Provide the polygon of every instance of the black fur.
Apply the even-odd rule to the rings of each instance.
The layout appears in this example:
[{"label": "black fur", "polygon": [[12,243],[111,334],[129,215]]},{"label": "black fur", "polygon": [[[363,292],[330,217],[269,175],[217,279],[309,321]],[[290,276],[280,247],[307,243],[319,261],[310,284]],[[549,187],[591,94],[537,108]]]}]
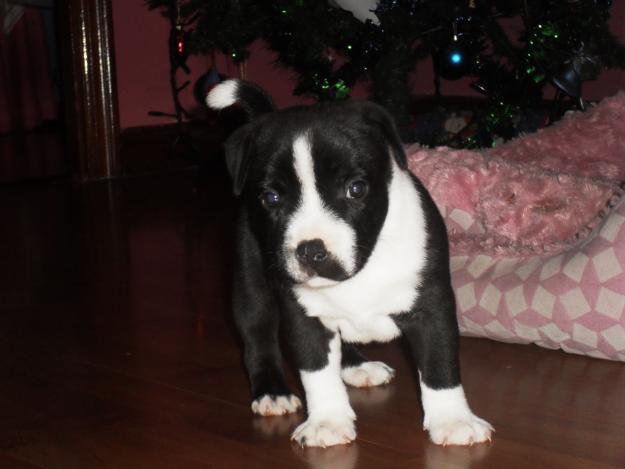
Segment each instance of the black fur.
[{"label": "black fur", "polygon": [[[460,375],[458,355],[459,343],[459,335],[457,323],[455,298],[451,285],[448,242],[447,233],[442,218],[429,194],[423,189],[420,193],[427,222],[428,239],[426,247],[428,262],[422,275],[423,281],[418,288],[419,294],[416,302],[409,312],[395,316],[395,321],[408,343],[415,362],[421,372],[421,380],[431,388],[438,389],[454,387],[460,383]],[[423,187],[417,178],[413,176],[414,184],[418,187]]]},{"label": "black fur", "polygon": [[[363,268],[376,244],[388,210],[388,187],[392,174],[389,148],[399,169],[407,169],[406,158],[393,121],[383,109],[372,103],[355,101],[299,107],[273,112],[273,106],[257,88],[241,83],[238,90],[248,113],[255,118],[236,131],[226,143],[226,159],[235,194],[241,197],[242,207],[238,225],[233,307],[236,323],[243,339],[245,360],[254,399],[267,395],[275,396],[291,394],[284,382],[278,338],[279,326],[283,329],[296,365],[300,370],[315,371],[328,364],[328,343],[335,334],[314,317],[309,317],[293,293],[294,280],[288,275],[281,247],[284,241],[286,221],[297,207],[300,194],[300,185],[293,166],[292,143],[296,137],[305,133],[312,142],[317,189],[325,205],[353,228],[356,234],[356,272]],[[393,319],[409,343],[425,384],[434,389],[453,387],[460,383],[458,359],[458,331],[455,313],[455,302],[450,280],[447,236],[443,221],[428,193],[417,179],[413,178],[414,185],[420,195],[427,227],[427,262],[421,276],[423,283],[414,286],[419,292],[416,302],[408,311],[395,315]],[[358,200],[345,200],[346,185],[359,177],[367,182],[371,196]],[[342,343],[342,366],[355,366],[367,360],[354,346]],[[267,190],[280,195],[280,203],[269,210],[260,198]],[[347,273],[326,266],[320,273],[327,278],[342,280]]]}]

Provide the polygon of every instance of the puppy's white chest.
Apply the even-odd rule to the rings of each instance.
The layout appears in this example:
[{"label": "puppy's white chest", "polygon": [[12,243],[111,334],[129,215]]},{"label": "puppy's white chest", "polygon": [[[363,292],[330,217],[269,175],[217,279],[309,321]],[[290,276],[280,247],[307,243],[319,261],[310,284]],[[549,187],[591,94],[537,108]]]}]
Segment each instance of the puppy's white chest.
[{"label": "puppy's white chest", "polygon": [[307,316],[318,317],[327,328],[341,333],[344,340],[352,342],[388,341],[398,336],[400,332],[390,315],[408,311],[416,299],[416,275],[408,273],[401,278],[391,274],[392,278],[381,276],[373,276],[370,280],[367,270],[353,278],[332,287],[318,288],[310,288],[300,287],[295,290],[299,302],[305,308]]},{"label": "puppy's white chest", "polygon": [[299,302],[304,308],[308,316],[317,317],[331,330],[340,331],[345,340],[357,342],[388,341],[398,336],[400,332],[390,315],[409,311],[417,299],[420,274],[426,262],[425,248],[427,235],[419,197],[408,176],[395,168],[394,174],[389,189],[389,205],[386,219],[379,235],[377,243],[366,264],[355,276],[334,285],[318,288],[302,285],[295,287],[294,291]]},{"label": "puppy's white chest", "polygon": [[372,341],[385,342],[392,340],[400,335],[400,330],[392,319],[388,316],[380,315],[360,321],[356,320],[325,318],[320,318],[322,323],[329,329],[340,332],[341,338],[347,342],[367,343]]}]

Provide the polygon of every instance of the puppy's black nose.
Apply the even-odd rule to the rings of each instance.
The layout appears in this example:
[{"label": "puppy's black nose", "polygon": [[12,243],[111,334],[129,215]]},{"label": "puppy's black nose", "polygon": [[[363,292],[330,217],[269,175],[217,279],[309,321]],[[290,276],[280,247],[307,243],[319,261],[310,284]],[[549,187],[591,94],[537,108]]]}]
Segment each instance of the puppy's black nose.
[{"label": "puppy's black nose", "polygon": [[296,255],[299,261],[303,265],[312,265],[321,263],[328,257],[328,253],[322,240],[318,239],[306,241],[299,244],[296,249]]}]

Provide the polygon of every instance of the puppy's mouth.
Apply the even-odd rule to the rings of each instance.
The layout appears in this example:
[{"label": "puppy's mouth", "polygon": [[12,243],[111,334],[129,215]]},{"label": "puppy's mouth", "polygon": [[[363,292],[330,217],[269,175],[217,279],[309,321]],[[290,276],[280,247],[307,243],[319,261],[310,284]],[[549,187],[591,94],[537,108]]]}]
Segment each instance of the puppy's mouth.
[{"label": "puppy's mouth", "polygon": [[311,263],[302,263],[294,253],[289,258],[289,265],[288,270],[295,283],[301,285],[313,288],[321,288],[335,285],[349,278],[350,275],[339,261],[330,254],[323,262]]},{"label": "puppy's mouth", "polygon": [[341,281],[318,276],[313,276],[302,282],[299,282],[300,285],[305,286],[311,288],[322,288],[337,285]]}]

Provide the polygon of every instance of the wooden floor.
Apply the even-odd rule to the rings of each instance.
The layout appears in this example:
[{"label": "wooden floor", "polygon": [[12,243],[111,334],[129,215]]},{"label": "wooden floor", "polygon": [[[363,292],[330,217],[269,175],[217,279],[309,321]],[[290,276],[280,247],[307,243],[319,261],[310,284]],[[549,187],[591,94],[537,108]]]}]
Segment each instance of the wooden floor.
[{"label": "wooden floor", "polygon": [[258,419],[250,413],[248,391],[235,333],[229,319],[229,272],[232,208],[229,192],[220,173],[210,180],[190,172],[78,186],[62,180],[0,187],[0,467],[5,468],[313,468],[351,469],[356,468],[625,468],[625,365],[536,348],[463,338],[461,354],[465,387],[474,412],[491,422],[497,430],[492,444],[442,448],[430,443],[421,428],[422,415],[417,388],[400,344],[367,346],[369,356],[389,362],[397,371],[397,377],[388,387],[348,391],[357,416],[358,441],[350,445],[323,450],[303,449],[290,444],[289,434],[304,415]]},{"label": "wooden floor", "polygon": [[61,124],[55,121],[45,123],[33,131],[18,131],[8,134],[0,134],[0,184],[11,183],[18,181],[37,180],[52,178],[69,173],[68,159],[64,149],[63,130]]}]

